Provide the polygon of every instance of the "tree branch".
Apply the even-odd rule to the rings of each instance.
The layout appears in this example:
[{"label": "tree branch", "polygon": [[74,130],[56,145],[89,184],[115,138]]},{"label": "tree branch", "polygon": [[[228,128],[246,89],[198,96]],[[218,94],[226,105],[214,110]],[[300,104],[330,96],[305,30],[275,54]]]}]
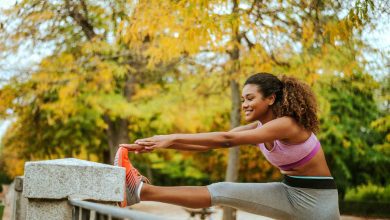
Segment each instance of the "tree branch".
[{"label": "tree branch", "polygon": [[65,0],[65,5],[68,12],[69,16],[73,18],[76,22],[82,29],[88,39],[89,40],[93,39],[96,35],[96,34],[93,29],[93,27],[89,22],[87,18],[86,18],[81,14],[74,8],[70,5],[69,0]]}]

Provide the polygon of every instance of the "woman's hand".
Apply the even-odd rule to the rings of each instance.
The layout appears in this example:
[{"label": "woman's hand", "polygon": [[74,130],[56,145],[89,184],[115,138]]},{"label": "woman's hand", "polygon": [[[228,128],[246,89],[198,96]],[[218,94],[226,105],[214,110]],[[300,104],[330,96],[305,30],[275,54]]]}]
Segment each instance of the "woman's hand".
[{"label": "woman's hand", "polygon": [[174,138],[173,135],[158,135],[149,138],[139,139],[134,142],[136,143],[134,144],[143,146],[145,150],[152,150],[158,148],[165,148],[170,147],[173,143]]},{"label": "woman's hand", "polygon": [[128,150],[133,152],[137,154],[140,153],[144,153],[153,151],[153,149],[145,149],[145,146],[137,144],[119,144],[119,147],[123,147],[128,149]]}]

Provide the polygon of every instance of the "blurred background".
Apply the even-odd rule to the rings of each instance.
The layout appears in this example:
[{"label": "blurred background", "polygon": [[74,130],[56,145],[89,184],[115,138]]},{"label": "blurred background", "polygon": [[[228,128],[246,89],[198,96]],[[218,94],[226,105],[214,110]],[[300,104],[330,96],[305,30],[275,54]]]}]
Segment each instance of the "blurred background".
[{"label": "blurred background", "polygon": [[[292,75],[308,83],[317,95],[319,106],[320,130],[318,134],[339,190],[340,202],[356,202],[352,212],[357,213],[368,205],[362,202],[372,202],[377,209],[365,211],[365,215],[380,212],[380,206],[390,207],[390,117],[389,113],[390,87],[390,2],[386,0],[313,0],[227,1],[221,0],[153,1],[111,0],[100,1],[82,0],[0,0],[0,184],[9,184],[16,176],[23,175],[24,162],[72,157],[110,164],[119,143],[130,143],[137,139],[157,134],[225,131],[244,123],[240,116],[240,95],[243,82],[249,75],[259,72]],[[243,146],[239,148],[222,149],[199,153],[168,150],[130,156],[138,168],[157,185],[202,185],[217,181],[262,182],[281,180],[281,174],[265,160],[257,147]]]}]

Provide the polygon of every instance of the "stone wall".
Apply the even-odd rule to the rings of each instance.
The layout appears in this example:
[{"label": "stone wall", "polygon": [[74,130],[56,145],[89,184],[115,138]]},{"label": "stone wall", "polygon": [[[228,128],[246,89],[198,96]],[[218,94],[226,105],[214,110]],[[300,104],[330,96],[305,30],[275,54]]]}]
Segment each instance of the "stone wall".
[{"label": "stone wall", "polygon": [[124,193],[125,172],[124,168],[70,158],[68,159],[51,160],[45,161],[27,162],[25,165],[24,179],[20,178],[15,181],[15,190],[13,216],[13,220],[22,220],[27,219],[32,220],[45,219],[56,220],[71,219],[72,213],[72,206],[69,206],[68,198],[76,199],[91,200],[96,202],[109,203],[116,203],[122,200]]}]

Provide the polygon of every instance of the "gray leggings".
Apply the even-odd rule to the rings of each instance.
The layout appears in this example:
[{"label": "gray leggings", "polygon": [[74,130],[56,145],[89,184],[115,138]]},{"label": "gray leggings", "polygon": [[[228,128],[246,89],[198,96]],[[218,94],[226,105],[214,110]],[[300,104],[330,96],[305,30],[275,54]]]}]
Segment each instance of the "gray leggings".
[{"label": "gray leggings", "polygon": [[261,215],[277,219],[314,219],[318,220],[322,219],[331,220],[340,218],[338,203],[338,194],[337,189],[318,189],[291,187],[281,182],[259,183],[243,183],[221,182],[208,185],[207,187],[211,195],[211,199],[212,205],[217,205],[228,206],[252,213]]}]

